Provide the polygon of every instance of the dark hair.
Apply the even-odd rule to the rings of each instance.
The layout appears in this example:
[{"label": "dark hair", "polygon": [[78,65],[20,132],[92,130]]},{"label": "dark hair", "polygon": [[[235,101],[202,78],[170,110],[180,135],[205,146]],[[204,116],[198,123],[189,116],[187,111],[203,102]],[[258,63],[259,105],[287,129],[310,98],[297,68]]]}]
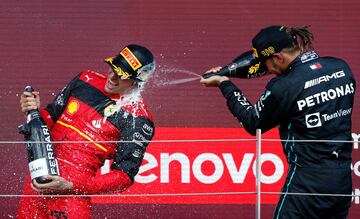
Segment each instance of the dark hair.
[{"label": "dark hair", "polygon": [[288,27],[287,30],[290,34],[299,38],[297,47],[302,51],[311,50],[313,49],[313,43],[314,37],[312,33],[307,29],[308,27],[309,29],[310,25],[304,25],[306,26],[292,27]]}]

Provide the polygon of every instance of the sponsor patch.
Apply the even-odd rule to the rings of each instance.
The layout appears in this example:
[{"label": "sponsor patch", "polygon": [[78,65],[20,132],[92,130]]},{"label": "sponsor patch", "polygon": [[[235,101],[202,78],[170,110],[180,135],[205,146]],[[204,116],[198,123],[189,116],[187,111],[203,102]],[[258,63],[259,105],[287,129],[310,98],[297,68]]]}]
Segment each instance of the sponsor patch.
[{"label": "sponsor patch", "polygon": [[153,128],[149,125],[145,123],[142,127],[142,130],[144,134],[151,136],[153,133]]},{"label": "sponsor patch", "polygon": [[92,123],[93,127],[97,128],[98,129],[102,128],[101,127],[101,125],[102,119],[97,119],[99,120],[92,120]]},{"label": "sponsor patch", "polygon": [[331,74],[322,76],[305,82],[304,89],[306,89],[310,87],[312,87],[319,84],[323,82],[327,82],[333,79],[335,80],[341,78],[345,76],[345,75],[344,71],[340,70],[342,71],[335,72]]},{"label": "sponsor patch", "polygon": [[320,63],[317,63],[310,65],[310,67],[313,71],[314,70],[322,68],[322,65]]},{"label": "sponsor patch", "polygon": [[318,112],[316,113],[305,115],[305,121],[307,128],[313,128],[322,126],[322,124],[320,118],[320,113]]},{"label": "sponsor patch", "polygon": [[104,116],[107,117],[111,116],[112,115],[116,112],[115,107],[112,103],[111,105],[107,106],[104,110]]},{"label": "sponsor patch", "polygon": [[317,58],[319,58],[319,57],[314,51],[310,51],[305,53],[301,56],[301,59],[302,63],[303,63],[313,60]]},{"label": "sponsor patch", "polygon": [[352,109],[353,108],[348,108],[350,109],[340,109],[333,113],[329,114],[325,114],[321,115],[325,122],[326,121],[330,121],[330,120],[345,116],[350,115],[351,115]]},{"label": "sponsor patch", "polygon": [[72,100],[69,104],[67,108],[67,112],[72,115],[78,111],[79,110],[79,106],[80,106],[78,102],[74,100]]},{"label": "sponsor patch", "polygon": [[128,47],[127,47],[123,49],[120,53],[129,64],[132,68],[134,70],[136,70],[142,66],[142,64],[141,63],[131,51]]},{"label": "sponsor patch", "polygon": [[299,111],[301,111],[306,107],[310,107],[333,100],[337,98],[351,94],[355,92],[354,84],[350,83],[333,88],[326,90],[328,91],[324,91],[317,93],[316,93],[305,98],[297,101],[297,103]]}]

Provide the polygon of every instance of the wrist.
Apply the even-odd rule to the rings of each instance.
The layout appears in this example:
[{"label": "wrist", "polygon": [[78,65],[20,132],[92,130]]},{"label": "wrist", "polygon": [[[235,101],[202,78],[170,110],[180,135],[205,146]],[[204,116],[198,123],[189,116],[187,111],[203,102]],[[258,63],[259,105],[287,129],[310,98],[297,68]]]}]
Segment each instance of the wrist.
[{"label": "wrist", "polygon": [[225,76],[222,76],[219,81],[218,87],[219,85],[220,87],[220,84],[226,81],[229,81],[229,78]]}]

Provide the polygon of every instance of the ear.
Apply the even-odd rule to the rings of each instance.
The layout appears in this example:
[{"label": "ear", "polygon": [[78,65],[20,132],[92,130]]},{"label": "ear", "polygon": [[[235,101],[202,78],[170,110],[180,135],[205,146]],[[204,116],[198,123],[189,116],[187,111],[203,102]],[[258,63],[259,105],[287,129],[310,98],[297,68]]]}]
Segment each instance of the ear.
[{"label": "ear", "polygon": [[273,54],[273,58],[276,63],[283,64],[285,62],[285,58],[283,54],[281,52]]}]

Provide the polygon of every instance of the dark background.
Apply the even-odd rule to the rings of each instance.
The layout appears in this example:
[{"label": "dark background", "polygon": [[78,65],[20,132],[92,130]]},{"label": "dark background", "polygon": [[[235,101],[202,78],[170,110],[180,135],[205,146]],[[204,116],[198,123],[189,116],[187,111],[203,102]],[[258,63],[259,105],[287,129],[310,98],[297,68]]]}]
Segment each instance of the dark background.
[{"label": "dark background", "polygon": [[[130,1],[106,0],[64,0],[60,1],[38,0],[2,0],[0,7],[0,130],[1,149],[0,162],[0,178],[1,194],[20,194],[27,167],[23,145],[18,143],[11,144],[7,141],[19,141],[23,139],[17,132],[17,126],[25,120],[19,109],[19,96],[25,85],[31,85],[41,93],[43,106],[57,94],[68,81],[83,70],[107,71],[107,66],[102,62],[104,58],[115,55],[125,44],[136,43],[148,47],[156,56],[158,71],[144,94],[158,127],[238,127],[238,123],[227,110],[224,100],[217,88],[206,88],[200,85],[198,79],[182,84],[166,85],[180,79],[195,78],[194,73],[201,74],[211,67],[226,64],[245,50],[251,49],[251,38],[264,26],[281,24],[291,26],[311,24],[311,30],[315,35],[315,48],[320,55],[341,57],[348,62],[355,75],[359,72],[360,46],[359,16],[360,2],[355,0],[339,1],[332,0],[304,1],[286,0],[275,1],[259,0],[248,1],[240,0],[135,0]],[[125,214],[128,218],[254,218],[254,206],[238,205],[157,205],[95,205],[94,210],[94,218],[118,218]],[[264,86],[271,76],[250,80],[234,80],[244,91],[251,101],[255,102],[262,93]],[[1,196],[0,205],[0,217],[11,217],[15,215],[18,198]],[[359,110],[359,97],[357,93],[353,114],[353,133],[360,133]],[[263,218],[271,218],[273,206],[262,206]],[[360,210],[359,205],[353,205],[349,218],[358,218]],[[359,150],[354,150],[354,161],[360,160]],[[354,187],[359,188],[359,177],[354,177]]]}]

